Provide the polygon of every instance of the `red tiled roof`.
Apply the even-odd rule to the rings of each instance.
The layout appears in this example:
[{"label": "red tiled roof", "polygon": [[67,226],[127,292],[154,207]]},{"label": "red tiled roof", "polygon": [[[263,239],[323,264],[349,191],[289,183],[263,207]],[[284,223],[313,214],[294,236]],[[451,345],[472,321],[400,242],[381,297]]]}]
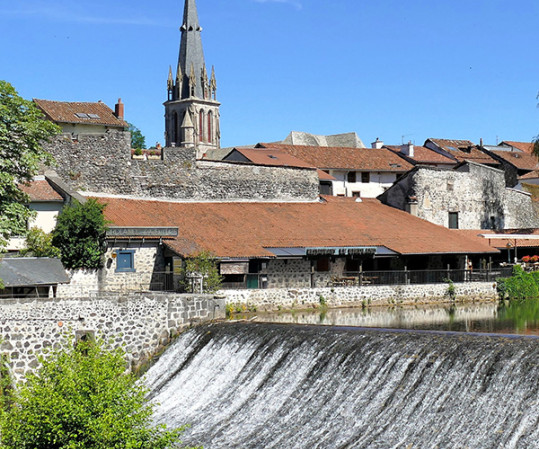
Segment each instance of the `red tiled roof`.
[{"label": "red tiled roof", "polygon": [[307,163],[320,169],[340,169],[370,172],[388,172],[401,173],[406,172],[412,169],[413,165],[399,157],[391,151],[384,148],[380,149],[337,147],[329,147],[309,146],[289,145],[277,143],[259,143],[258,147],[269,149],[281,150]]},{"label": "red tiled roof", "polygon": [[414,146],[414,156],[410,157],[403,154],[400,146],[388,146],[390,145],[384,147],[389,149],[397,154],[402,153],[404,157],[408,157],[413,160],[420,164],[441,164],[454,165],[458,162],[429,148],[422,146]]},{"label": "red tiled roof", "polygon": [[539,170],[535,170],[519,177],[518,179],[520,180],[524,180],[535,179],[539,178]]},{"label": "red tiled roof", "polygon": [[320,180],[335,180],[334,177],[310,164],[282,150],[266,149],[240,148],[233,148],[254,164],[263,165],[287,167],[306,168],[316,169]]},{"label": "red tiled roof", "polygon": [[325,202],[306,203],[180,203],[110,198],[100,198],[99,201],[107,204],[105,217],[117,226],[173,226],[179,228],[179,237],[166,244],[181,255],[190,256],[203,249],[211,251],[218,257],[273,257],[265,247],[306,247],[383,246],[402,254],[464,254],[496,252],[484,241],[478,238],[467,238],[453,233],[447,229],[385,205],[376,200],[368,199],[358,202],[353,199],[337,199],[324,196]]},{"label": "red tiled roof", "polygon": [[539,163],[537,158],[531,154],[520,151],[513,151],[493,150],[492,153],[505,160],[520,170],[534,170],[539,168]]},{"label": "red tiled roof", "polygon": [[[507,230],[503,231],[483,230],[453,230],[453,232],[468,238],[473,237],[480,238],[489,243],[492,248],[503,249],[507,248],[507,244],[511,244],[512,249],[516,243],[516,248],[539,247],[539,240],[531,239],[511,239],[510,234],[520,234],[539,235],[539,229],[526,229],[518,230]],[[484,234],[507,234],[509,239],[490,239],[478,236]]]},{"label": "red tiled roof", "polygon": [[39,180],[35,181],[32,181],[27,185],[22,184],[18,186],[23,192],[27,194],[32,202],[62,202],[63,200],[62,196],[51,187],[49,183],[45,180]]},{"label": "red tiled roof", "polygon": [[498,161],[494,160],[493,158],[482,151],[472,142],[468,140],[434,139],[432,138],[427,140],[432,142],[452,156],[459,162],[471,161],[482,164],[499,165]]},{"label": "red tiled roof", "polygon": [[[126,122],[116,117],[111,109],[105,104],[101,102],[64,102],[45,100],[33,99],[36,104],[46,115],[50,120],[59,123],[82,124],[101,125],[120,128],[126,128],[130,125]],[[86,118],[82,118],[76,114],[86,114]],[[89,113],[93,116],[88,116]]]},{"label": "red tiled roof", "polygon": [[511,146],[520,150],[526,153],[527,153],[531,154],[533,150],[534,144],[535,143],[530,142],[526,142],[508,141],[504,141],[500,144],[505,144],[509,146]]}]

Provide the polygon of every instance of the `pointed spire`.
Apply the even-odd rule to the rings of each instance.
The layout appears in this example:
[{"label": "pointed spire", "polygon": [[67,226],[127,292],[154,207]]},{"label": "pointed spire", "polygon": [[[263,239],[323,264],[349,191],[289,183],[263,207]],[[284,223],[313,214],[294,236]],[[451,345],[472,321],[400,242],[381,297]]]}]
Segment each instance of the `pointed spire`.
[{"label": "pointed spire", "polygon": [[172,72],[171,66],[169,66],[169,73],[167,83],[167,87],[170,92],[174,87],[173,77]]},{"label": "pointed spire", "polygon": [[[187,74],[191,66],[194,66],[194,70],[196,74],[200,74],[203,67],[205,66],[201,35],[202,28],[200,27],[197,9],[195,0],[185,0],[183,23],[180,29],[182,34],[181,39],[180,51],[178,64],[183,74]],[[183,87],[180,97],[183,99],[191,96],[191,86],[187,86],[187,83],[183,83]],[[193,97],[203,98],[203,86],[201,83],[196,86]]]},{"label": "pointed spire", "polygon": [[178,62],[176,77],[176,84],[180,84],[183,80],[183,76],[181,67],[179,63]]},{"label": "pointed spire", "polygon": [[216,98],[217,83],[216,79],[214,66],[212,66],[212,71],[210,81],[210,96],[213,96],[214,101]]}]

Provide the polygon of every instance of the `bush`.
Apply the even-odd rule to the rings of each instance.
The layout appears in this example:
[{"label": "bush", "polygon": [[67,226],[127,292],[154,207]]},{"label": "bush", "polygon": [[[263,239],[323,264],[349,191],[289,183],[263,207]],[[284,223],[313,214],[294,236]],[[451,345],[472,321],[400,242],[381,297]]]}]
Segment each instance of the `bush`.
[{"label": "bush", "polygon": [[60,257],[60,250],[52,245],[52,235],[46,233],[42,230],[36,227],[34,227],[28,231],[26,239],[26,248],[20,251],[21,256],[42,257],[56,258]]},{"label": "bush", "polygon": [[539,272],[529,273],[524,272],[521,266],[517,265],[513,268],[513,276],[510,278],[497,280],[497,289],[500,299],[522,299],[539,298]]},{"label": "bush", "polygon": [[1,422],[1,449],[76,449],[91,448],[95,449],[118,448],[162,449],[176,447],[182,429],[168,430],[163,426],[152,426],[152,406],[146,402],[147,391],[132,374],[126,373],[126,364],[123,351],[117,350],[108,350],[103,343],[89,340],[74,345],[72,341],[53,352],[49,358],[39,357],[41,368],[36,372],[27,376],[27,380],[13,396],[13,405],[5,408]]},{"label": "bush", "polygon": [[79,203],[64,208],[58,217],[52,240],[53,245],[60,249],[62,262],[66,268],[73,269],[83,268],[96,269],[102,267],[106,245],[105,240],[107,225],[103,213],[105,205],[99,203],[93,198],[83,204]]},{"label": "bush", "polygon": [[222,278],[219,273],[217,265],[217,260],[209,251],[203,251],[193,258],[187,259],[185,263],[185,267],[182,270],[182,274],[186,277],[182,284],[186,292],[195,293],[201,292],[199,291],[196,286],[198,284],[197,280],[202,278],[202,291],[205,293],[214,293],[219,290],[222,282]]}]

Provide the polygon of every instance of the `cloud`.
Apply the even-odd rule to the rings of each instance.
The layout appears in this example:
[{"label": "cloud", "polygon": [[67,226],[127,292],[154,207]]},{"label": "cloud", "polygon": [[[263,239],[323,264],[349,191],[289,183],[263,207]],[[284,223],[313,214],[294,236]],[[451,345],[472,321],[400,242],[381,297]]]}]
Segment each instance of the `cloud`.
[{"label": "cloud", "polygon": [[22,7],[11,9],[0,9],[0,16],[21,17],[38,17],[60,22],[77,23],[103,24],[106,25],[113,24],[128,25],[151,26],[162,26],[166,25],[161,22],[143,17],[127,17],[99,16],[88,14],[82,11],[76,11],[63,5],[56,5],[56,7],[49,5],[45,7],[37,5],[32,6],[28,4]]},{"label": "cloud", "polygon": [[303,6],[301,2],[297,0],[254,0],[255,2],[260,3],[278,3],[287,4],[294,7],[295,9],[300,10],[304,7]]}]

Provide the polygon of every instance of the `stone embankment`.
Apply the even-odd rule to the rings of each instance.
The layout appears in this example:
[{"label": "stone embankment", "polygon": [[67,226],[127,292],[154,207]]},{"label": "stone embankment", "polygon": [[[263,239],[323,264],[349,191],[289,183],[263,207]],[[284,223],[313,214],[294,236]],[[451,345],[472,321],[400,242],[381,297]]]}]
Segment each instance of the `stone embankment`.
[{"label": "stone embankment", "polygon": [[0,350],[9,356],[14,377],[19,380],[29,371],[38,365],[37,356],[47,348],[55,347],[73,335],[79,338],[84,335],[101,337],[126,351],[129,364],[134,368],[145,362],[164,347],[172,337],[188,326],[198,323],[225,317],[225,304],[223,299],[215,299],[213,295],[184,295],[164,293],[143,293],[124,296],[103,296],[91,298],[52,299],[19,299],[3,300],[0,309],[0,336],[2,340]]},{"label": "stone embankment", "polygon": [[[242,304],[263,311],[274,311],[280,309],[296,309],[316,307],[323,303],[330,307],[349,307],[371,305],[380,306],[398,304],[435,304],[450,300],[448,293],[448,284],[415,284],[413,285],[345,287],[305,288],[287,289],[283,288],[260,290],[229,290],[219,292],[228,304]],[[456,296],[456,301],[491,301],[496,300],[497,296],[495,283],[471,283],[455,284]]]}]

